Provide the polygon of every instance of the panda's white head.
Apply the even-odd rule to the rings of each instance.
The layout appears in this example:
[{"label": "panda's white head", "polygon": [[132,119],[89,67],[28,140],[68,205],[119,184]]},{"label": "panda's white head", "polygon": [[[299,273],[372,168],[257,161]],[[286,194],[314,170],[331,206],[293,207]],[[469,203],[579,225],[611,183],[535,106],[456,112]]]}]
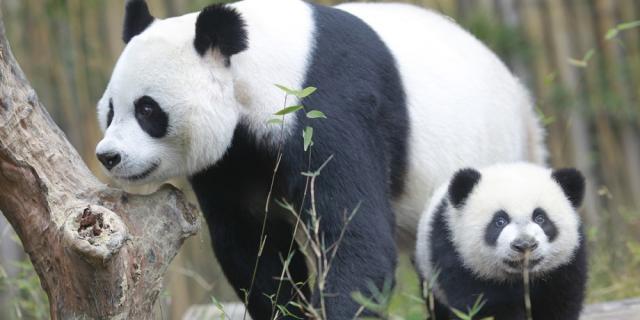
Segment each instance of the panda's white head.
[{"label": "panda's white head", "polygon": [[481,170],[465,169],[457,172],[448,187],[448,199],[453,208],[449,217],[449,225],[452,236],[453,243],[465,264],[470,269],[478,276],[484,279],[507,280],[522,272],[525,250],[530,252],[530,271],[532,276],[539,276],[571,261],[580,243],[580,218],[576,211],[580,204],[584,195],[585,183],[582,174],[574,169],[553,170],[525,163],[495,165]]},{"label": "panda's white head", "polygon": [[215,5],[206,8],[202,12],[163,20],[153,19],[144,0],[131,0],[127,2],[123,38],[127,44],[116,65],[106,90],[98,105],[98,119],[105,136],[96,147],[96,154],[110,175],[121,182],[130,183],[143,183],[167,179],[173,177],[193,174],[213,164],[222,157],[229,146],[236,126],[239,120],[239,110],[233,88],[230,69],[231,57],[247,49],[247,36],[242,18],[235,10],[227,6]]}]

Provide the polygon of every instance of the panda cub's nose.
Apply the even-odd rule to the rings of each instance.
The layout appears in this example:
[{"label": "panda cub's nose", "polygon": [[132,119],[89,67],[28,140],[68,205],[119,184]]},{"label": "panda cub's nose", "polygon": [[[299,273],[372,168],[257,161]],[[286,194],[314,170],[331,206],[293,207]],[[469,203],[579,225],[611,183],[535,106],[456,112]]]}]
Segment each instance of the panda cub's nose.
[{"label": "panda cub's nose", "polygon": [[538,242],[534,239],[528,238],[524,239],[520,238],[515,240],[511,243],[511,248],[515,251],[522,253],[526,251],[527,250],[533,250],[538,247]]},{"label": "panda cub's nose", "polygon": [[96,154],[98,159],[103,165],[107,170],[110,170],[121,162],[121,157],[119,153],[98,153]]}]

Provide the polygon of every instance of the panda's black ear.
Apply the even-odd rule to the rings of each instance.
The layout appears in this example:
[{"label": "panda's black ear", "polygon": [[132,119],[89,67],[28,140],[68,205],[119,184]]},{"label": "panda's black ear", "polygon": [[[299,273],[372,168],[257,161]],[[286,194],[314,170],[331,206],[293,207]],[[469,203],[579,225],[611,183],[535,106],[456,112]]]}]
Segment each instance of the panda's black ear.
[{"label": "panda's black ear", "polygon": [[210,49],[219,49],[222,54],[227,58],[248,48],[248,38],[245,23],[241,16],[234,8],[221,4],[217,4],[206,7],[199,15],[196,24],[196,28],[194,44],[196,50],[202,57]]},{"label": "panda's black ear", "polygon": [[581,172],[575,169],[571,168],[567,168],[561,169],[554,170],[552,174],[552,178],[560,185],[564,193],[574,208],[578,208],[581,204],[584,197],[585,191],[585,179]]},{"label": "panda's black ear", "polygon": [[476,184],[480,181],[481,175],[477,170],[471,168],[467,168],[458,171],[454,176],[449,185],[448,190],[449,199],[452,204],[455,208],[460,208],[464,203],[472,191]]},{"label": "panda's black ear", "polygon": [[147,4],[144,0],[128,0],[126,4],[125,15],[122,39],[126,44],[135,36],[143,32],[155,19],[150,13]]}]

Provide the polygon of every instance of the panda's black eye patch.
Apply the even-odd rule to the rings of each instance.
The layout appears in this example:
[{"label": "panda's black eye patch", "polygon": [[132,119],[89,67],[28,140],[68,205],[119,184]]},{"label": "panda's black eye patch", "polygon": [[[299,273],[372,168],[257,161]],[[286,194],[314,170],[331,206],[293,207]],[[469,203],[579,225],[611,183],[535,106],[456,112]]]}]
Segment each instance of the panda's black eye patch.
[{"label": "panda's black eye patch", "polygon": [[493,217],[490,223],[487,225],[484,238],[486,243],[491,246],[495,246],[502,230],[510,223],[510,218],[508,214],[503,210],[499,210],[501,211],[496,212]]},{"label": "panda's black eye patch", "polygon": [[540,226],[548,238],[550,243],[557,238],[558,232],[557,228],[553,222],[548,217],[546,211],[540,208],[534,210],[532,217],[532,221],[533,221]]},{"label": "panda's black eye patch", "polygon": [[109,110],[107,115],[107,119],[106,126],[108,128],[112,122],[114,116],[114,112],[112,99],[110,99],[109,102]]},{"label": "panda's black eye patch", "polygon": [[148,96],[144,96],[135,101],[135,117],[141,128],[152,137],[159,138],[165,136],[168,130],[168,115],[162,110],[157,102],[152,98]]}]

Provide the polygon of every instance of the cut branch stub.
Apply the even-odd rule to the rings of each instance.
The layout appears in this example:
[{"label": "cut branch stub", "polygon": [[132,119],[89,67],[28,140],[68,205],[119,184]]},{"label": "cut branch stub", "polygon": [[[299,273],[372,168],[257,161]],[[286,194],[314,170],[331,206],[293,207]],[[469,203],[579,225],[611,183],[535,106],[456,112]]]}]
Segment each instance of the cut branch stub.
[{"label": "cut branch stub", "polygon": [[73,207],[69,209],[68,218],[63,228],[63,235],[65,243],[70,247],[77,251],[81,256],[95,267],[99,267],[109,262],[112,257],[117,254],[128,238],[128,231],[125,224],[122,221],[114,212],[101,206],[87,205],[83,207]]}]

